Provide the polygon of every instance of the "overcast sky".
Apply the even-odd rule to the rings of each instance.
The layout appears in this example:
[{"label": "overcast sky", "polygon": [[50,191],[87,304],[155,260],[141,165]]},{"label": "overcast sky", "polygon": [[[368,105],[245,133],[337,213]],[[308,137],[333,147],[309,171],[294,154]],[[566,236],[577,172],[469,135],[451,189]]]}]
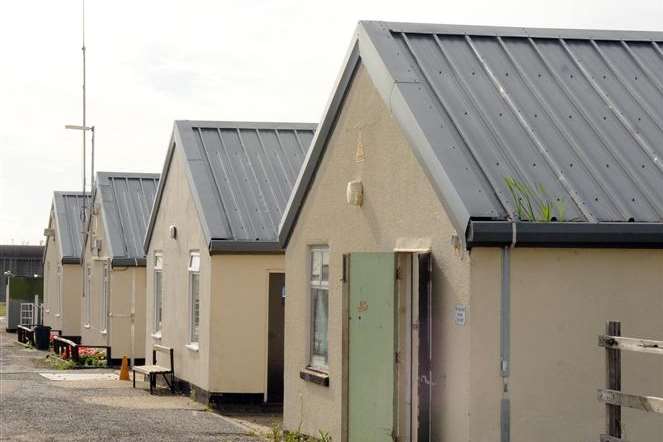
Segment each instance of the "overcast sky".
[{"label": "overcast sky", "polygon": [[[349,0],[308,1],[218,0],[87,0],[86,5],[88,64],[88,123],[97,127],[97,170],[160,172],[174,119],[199,119],[318,122],[358,20],[362,19],[512,26],[663,30],[663,0],[497,0],[487,1]],[[0,7],[0,223],[0,243],[39,243],[47,223],[53,190],[77,190],[81,188],[81,133],[63,130],[64,124],[81,124],[81,0],[3,1]]]}]

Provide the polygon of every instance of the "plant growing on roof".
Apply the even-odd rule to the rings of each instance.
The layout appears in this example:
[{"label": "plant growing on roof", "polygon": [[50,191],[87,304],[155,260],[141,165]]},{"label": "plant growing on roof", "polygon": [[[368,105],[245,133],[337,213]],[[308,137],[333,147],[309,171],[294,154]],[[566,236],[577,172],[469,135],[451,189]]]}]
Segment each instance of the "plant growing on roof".
[{"label": "plant growing on roof", "polygon": [[551,199],[548,197],[543,185],[539,183],[536,189],[532,189],[529,185],[520,181],[513,177],[505,177],[505,183],[511,194],[514,202],[515,213],[519,220],[523,221],[540,222],[552,222],[557,221],[561,222],[565,221],[566,207],[563,201]]}]

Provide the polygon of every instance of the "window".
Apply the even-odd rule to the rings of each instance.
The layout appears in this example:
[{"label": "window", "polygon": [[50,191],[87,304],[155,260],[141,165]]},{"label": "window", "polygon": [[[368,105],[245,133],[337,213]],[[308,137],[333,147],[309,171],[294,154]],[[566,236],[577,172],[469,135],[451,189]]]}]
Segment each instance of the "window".
[{"label": "window", "polygon": [[108,312],[110,289],[110,263],[104,261],[103,266],[103,275],[101,296],[100,305],[100,330],[106,331],[108,327]]},{"label": "window", "polygon": [[329,251],[328,247],[316,247],[311,249],[310,276],[311,311],[310,342],[310,364],[311,368],[325,371],[328,369],[328,291],[329,269]]},{"label": "window", "polygon": [[91,269],[88,265],[86,268],[86,273],[84,291],[85,302],[84,307],[84,315],[85,325],[89,327],[90,321],[90,312],[91,306],[90,299],[91,295],[90,291],[91,281]]},{"label": "window", "polygon": [[162,328],[163,300],[163,256],[159,253],[155,253],[154,260],[154,318],[153,331],[156,333],[160,332]]},{"label": "window", "polygon": [[199,340],[200,308],[200,300],[199,296],[200,286],[200,254],[196,252],[190,254],[189,265],[188,269],[189,275],[189,305],[190,315],[189,338],[189,342],[192,344],[197,344]]},{"label": "window", "polygon": [[61,265],[58,265],[57,272],[57,299],[58,307],[57,311],[59,316],[61,316],[63,312],[63,269]]}]

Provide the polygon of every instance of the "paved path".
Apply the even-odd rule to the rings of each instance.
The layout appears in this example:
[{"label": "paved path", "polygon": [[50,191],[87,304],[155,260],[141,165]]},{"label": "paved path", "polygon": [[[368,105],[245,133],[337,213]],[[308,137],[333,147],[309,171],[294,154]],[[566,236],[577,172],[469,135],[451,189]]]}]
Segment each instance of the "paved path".
[{"label": "paved path", "polygon": [[49,441],[71,440],[156,441],[216,440],[227,441],[258,441],[245,428],[222,416],[205,410],[201,405],[182,396],[160,395],[151,396],[142,389],[131,389],[131,382],[103,379],[63,380],[50,380],[39,373],[113,373],[113,370],[81,370],[57,371],[46,368],[43,362],[46,353],[25,348],[16,343],[16,335],[5,333],[6,322],[0,319],[0,440]]}]

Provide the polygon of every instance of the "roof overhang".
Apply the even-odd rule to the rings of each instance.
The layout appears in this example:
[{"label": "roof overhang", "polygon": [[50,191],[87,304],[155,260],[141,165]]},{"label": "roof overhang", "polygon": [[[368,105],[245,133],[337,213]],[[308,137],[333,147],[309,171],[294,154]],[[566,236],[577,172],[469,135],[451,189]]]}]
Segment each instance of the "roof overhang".
[{"label": "roof overhang", "polygon": [[111,267],[146,267],[146,258],[133,258],[119,257],[115,257],[111,259]]},{"label": "roof overhang", "polygon": [[519,222],[513,223],[509,221],[485,221],[471,220],[466,233],[467,248],[480,247],[504,247],[513,245],[517,247],[584,248],[640,248],[663,249],[663,224],[653,223],[569,223]]},{"label": "roof overhang", "polygon": [[211,255],[220,254],[247,253],[263,253],[280,254],[285,252],[278,242],[258,241],[238,241],[218,239],[212,239],[209,244],[209,250]]}]

